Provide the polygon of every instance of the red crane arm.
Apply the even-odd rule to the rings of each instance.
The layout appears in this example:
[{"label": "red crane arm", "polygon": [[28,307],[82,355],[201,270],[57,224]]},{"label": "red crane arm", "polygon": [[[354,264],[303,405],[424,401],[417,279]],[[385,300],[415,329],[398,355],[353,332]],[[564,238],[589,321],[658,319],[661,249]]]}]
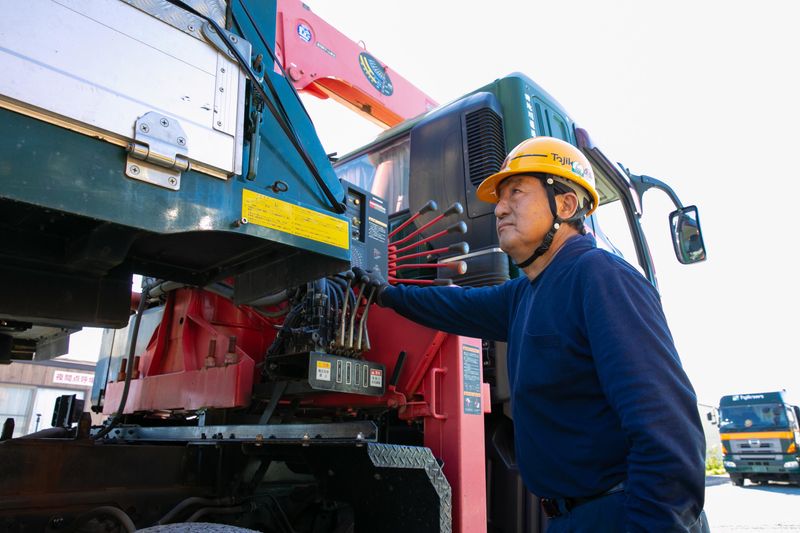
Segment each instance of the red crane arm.
[{"label": "red crane arm", "polygon": [[383,126],[390,127],[429,110],[437,105],[435,101],[397,73],[391,70],[357,43],[347,37],[314,13],[299,0],[277,0],[276,55],[296,89],[324,99],[330,97]]}]

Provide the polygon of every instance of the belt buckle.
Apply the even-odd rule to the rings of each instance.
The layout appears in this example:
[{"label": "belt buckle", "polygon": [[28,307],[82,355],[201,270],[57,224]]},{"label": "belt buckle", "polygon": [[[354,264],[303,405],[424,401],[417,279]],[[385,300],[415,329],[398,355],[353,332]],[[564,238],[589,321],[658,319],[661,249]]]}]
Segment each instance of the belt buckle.
[{"label": "belt buckle", "polygon": [[553,518],[560,517],[562,513],[559,509],[557,500],[549,498],[540,498],[540,504],[545,514],[549,518]]}]

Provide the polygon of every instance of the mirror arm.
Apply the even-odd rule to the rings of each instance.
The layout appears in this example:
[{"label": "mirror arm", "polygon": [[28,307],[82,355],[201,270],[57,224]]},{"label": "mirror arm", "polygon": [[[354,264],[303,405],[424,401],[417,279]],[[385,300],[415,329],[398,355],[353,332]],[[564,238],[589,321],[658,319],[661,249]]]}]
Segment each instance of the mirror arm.
[{"label": "mirror arm", "polygon": [[640,205],[642,202],[644,193],[651,188],[655,188],[663,191],[669,196],[677,209],[680,209],[684,207],[674,190],[667,184],[655,178],[645,175],[635,175],[618,163],[619,165],[628,176],[634,189],[639,197]]}]

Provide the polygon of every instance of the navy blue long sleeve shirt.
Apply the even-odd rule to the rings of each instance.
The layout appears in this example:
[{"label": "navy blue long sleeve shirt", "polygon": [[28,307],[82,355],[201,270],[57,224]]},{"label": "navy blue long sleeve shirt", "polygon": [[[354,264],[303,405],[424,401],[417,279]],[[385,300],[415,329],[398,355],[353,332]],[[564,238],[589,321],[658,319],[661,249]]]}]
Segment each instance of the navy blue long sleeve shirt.
[{"label": "navy blue long sleeve shirt", "polygon": [[626,517],[628,531],[683,531],[694,523],[703,508],[705,443],[693,388],[683,370],[655,288],[627,262],[597,247],[592,236],[575,236],[566,242],[543,272],[532,282],[524,276],[496,286],[482,288],[394,286],[382,291],[381,303],[422,325],[457,334],[506,342],[518,465],[525,485],[539,497],[584,497],[599,494],[624,480],[626,484]]}]

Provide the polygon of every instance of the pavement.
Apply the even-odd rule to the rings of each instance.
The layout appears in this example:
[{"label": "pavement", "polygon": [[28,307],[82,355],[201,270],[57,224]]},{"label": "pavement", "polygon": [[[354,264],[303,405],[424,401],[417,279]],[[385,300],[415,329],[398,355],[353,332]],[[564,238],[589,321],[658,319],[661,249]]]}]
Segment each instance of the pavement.
[{"label": "pavement", "polygon": [[755,485],[746,480],[745,487],[736,487],[730,481],[727,475],[706,477],[706,497],[705,510],[712,533],[784,533],[792,531],[800,531],[800,486],[774,482],[767,485]]},{"label": "pavement", "polygon": [[715,486],[726,484],[731,484],[730,479],[728,475],[706,475],[705,485],[706,487]]}]

